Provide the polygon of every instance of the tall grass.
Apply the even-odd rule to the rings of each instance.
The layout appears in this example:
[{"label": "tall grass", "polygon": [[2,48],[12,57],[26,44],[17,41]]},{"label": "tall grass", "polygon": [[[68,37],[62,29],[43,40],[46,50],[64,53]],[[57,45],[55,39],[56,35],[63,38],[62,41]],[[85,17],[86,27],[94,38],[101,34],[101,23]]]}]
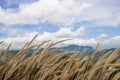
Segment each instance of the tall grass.
[{"label": "tall grass", "polygon": [[[12,53],[8,51],[11,45],[11,43],[8,47],[6,51],[0,51],[0,80],[120,80],[120,59],[116,57],[118,57],[120,52],[120,48],[119,48],[114,51],[110,51],[105,53],[105,55],[104,55],[96,61],[94,61],[97,55],[103,53],[104,50],[99,51],[97,50],[99,45],[98,43],[97,46],[95,50],[92,55],[85,55],[86,51],[86,49],[81,52],[81,53],[73,51],[68,51],[57,49],[53,50],[49,50],[51,47],[59,43],[66,41],[66,40],[59,41],[54,43],[49,41],[46,41],[34,46],[32,44],[32,43],[37,36],[37,34],[30,42],[26,43],[24,47],[15,55],[12,55]],[[38,47],[36,49],[31,55],[29,54],[32,48],[35,48],[33,47]],[[46,45],[44,49],[41,52],[41,48],[45,45]],[[55,54],[59,52],[61,54]],[[4,42],[2,41],[0,44],[1,44]]]}]

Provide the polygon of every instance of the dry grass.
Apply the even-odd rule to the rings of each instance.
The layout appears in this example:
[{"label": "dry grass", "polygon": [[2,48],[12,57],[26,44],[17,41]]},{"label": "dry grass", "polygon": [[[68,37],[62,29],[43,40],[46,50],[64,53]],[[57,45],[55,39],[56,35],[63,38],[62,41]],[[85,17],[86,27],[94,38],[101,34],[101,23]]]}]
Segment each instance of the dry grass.
[{"label": "dry grass", "polygon": [[[59,43],[66,41],[66,40],[59,41],[54,43],[49,41],[46,41],[40,44],[34,46],[32,45],[31,44],[37,36],[37,34],[31,41],[25,44],[25,46],[15,55],[13,57],[9,51],[11,44],[10,44],[6,50],[7,51],[0,51],[0,80],[120,80],[120,59],[116,59],[116,57],[118,57],[120,52],[120,48],[116,49],[114,52],[110,51],[106,53],[96,62],[94,62],[94,57],[95,59],[96,55],[101,54],[104,50],[99,51],[97,50],[99,45],[98,43],[97,46],[95,50],[92,55],[88,56],[85,56],[86,50],[86,49],[81,52],[82,53],[76,52],[71,52],[63,50],[55,49],[57,50],[49,50],[51,47]],[[29,55],[30,50],[35,47],[37,47],[35,51],[31,54],[33,55]],[[41,51],[40,51],[43,45],[44,45],[47,44],[45,48]],[[56,54],[56,52],[58,52],[61,54]],[[0,44],[1,44],[4,42],[2,41]]]}]

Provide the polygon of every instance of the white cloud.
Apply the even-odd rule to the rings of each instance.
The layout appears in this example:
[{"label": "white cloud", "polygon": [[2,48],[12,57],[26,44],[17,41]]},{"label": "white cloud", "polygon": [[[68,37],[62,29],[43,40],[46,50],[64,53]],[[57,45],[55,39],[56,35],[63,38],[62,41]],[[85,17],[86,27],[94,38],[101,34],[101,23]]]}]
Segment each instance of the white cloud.
[{"label": "white cloud", "polygon": [[81,26],[83,27],[79,27],[76,31],[75,33],[74,31],[74,35],[77,36],[83,36],[85,33],[85,27]]},{"label": "white cloud", "polygon": [[111,37],[110,39],[104,41],[105,44],[112,44],[117,43],[119,46],[120,44],[119,45],[120,41],[120,36],[113,36],[115,37]]},{"label": "white cloud", "polygon": [[19,24],[35,24],[44,23],[44,22],[48,21],[53,24],[58,25],[70,26],[74,23],[74,19],[75,20],[77,15],[81,14],[83,12],[91,6],[91,3],[79,3],[74,0],[66,0],[62,1],[56,0],[40,0],[40,1],[32,3],[26,4],[21,4],[18,9],[17,11],[13,9],[7,8],[9,9],[4,9],[0,8],[0,23],[12,25]]},{"label": "white cloud", "polygon": [[[14,49],[16,49],[17,47],[17,49],[21,47],[27,42],[30,40],[31,40],[31,39],[35,34],[39,34],[39,36],[36,41],[40,42],[41,41],[52,40],[53,41],[67,39],[74,39],[80,37],[84,35],[84,27],[82,27],[78,28],[78,29],[73,31],[72,28],[59,28],[61,29],[55,32],[50,33],[52,32],[45,32],[42,34],[37,33],[39,32],[28,32],[30,33],[26,32],[25,34],[20,34],[15,32],[18,31],[13,29],[12,31],[8,31],[9,36],[8,34],[7,36],[9,37],[5,37],[4,39],[4,37],[0,39],[0,41],[5,41],[5,44],[3,45],[7,46],[9,44],[7,43],[13,42],[14,43],[13,48]],[[11,34],[9,34],[10,33],[9,32],[13,32]],[[15,33],[17,34],[14,34]]]},{"label": "white cloud", "polygon": [[54,34],[56,35],[56,36],[60,38],[63,37],[71,38],[80,37],[84,35],[85,31],[85,27],[79,27],[77,30],[73,31],[72,28],[62,28]]},{"label": "white cloud", "polygon": [[[7,35],[10,37],[4,37],[0,38],[0,41],[4,41],[4,44],[2,46],[0,45],[1,47],[6,48],[9,43],[12,42],[13,42],[12,50],[13,49],[18,49],[22,48],[22,47],[26,42],[30,41],[32,37],[36,34],[40,34],[39,35],[35,42],[37,42],[37,44],[40,42],[48,40],[56,41],[66,39],[73,39],[71,40],[70,40],[61,44],[62,45],[67,45],[72,44],[81,45],[85,46],[83,45],[89,45],[95,47],[95,46],[99,41],[101,44],[102,48],[108,48],[115,47],[119,47],[120,41],[120,36],[116,36],[112,37],[109,38],[106,34],[101,34],[100,36],[105,38],[103,40],[100,39],[102,38],[89,38],[85,39],[81,36],[83,36],[85,32],[85,27],[80,27],[76,30],[71,29],[73,28],[59,28],[61,29],[55,32],[45,32],[42,34],[37,33],[39,32],[26,32],[25,34],[21,34],[17,33],[16,35],[18,35],[14,37],[14,35]],[[107,38],[106,38],[104,37],[108,37]],[[14,31],[13,32],[14,34]]]},{"label": "white cloud", "polygon": [[100,35],[99,38],[107,38],[108,36],[108,35],[103,33],[103,34]]},{"label": "white cloud", "polygon": [[14,49],[19,49],[23,47],[24,44],[25,46],[25,43],[30,41],[32,38],[32,37],[36,36],[34,35],[39,33],[35,32],[32,32],[30,33],[26,33],[23,35],[17,35],[16,37],[12,36],[8,37],[0,38],[0,41],[4,41],[5,42],[1,45],[0,46],[0,47],[5,49],[6,47],[7,49],[8,44],[12,42],[13,42],[13,44],[11,48]]},{"label": "white cloud", "polygon": [[105,26],[116,26],[120,25],[120,18],[119,20],[120,12],[120,5],[114,5],[120,2],[118,0],[109,2],[111,1],[108,0],[104,1],[104,2],[100,0],[95,0],[97,1],[91,0],[56,0],[39,0],[39,1],[31,3],[25,4],[20,4],[18,10],[10,8],[4,9],[0,7],[0,23],[7,24],[7,25],[24,24],[35,24],[44,23],[47,21],[51,23],[52,24],[62,26],[71,26],[77,22],[79,22],[79,23],[83,21],[90,21],[92,25]]},{"label": "white cloud", "polygon": [[85,32],[85,27],[81,26],[83,27],[80,27],[76,30],[72,30],[72,28],[59,28],[61,29],[55,32],[49,33],[51,32],[44,32],[44,33],[40,35],[40,37],[43,41],[46,40],[54,40],[65,39],[69,39],[67,38],[71,39],[83,36]]},{"label": "white cloud", "polygon": [[120,36],[114,36],[109,38],[108,37],[105,41],[104,39],[101,43],[103,47],[104,46],[106,48],[112,48],[116,47],[114,48],[120,47]]},{"label": "white cloud", "polygon": [[74,44],[78,45],[83,46],[89,45],[94,46],[96,45],[98,41],[97,40],[93,38],[85,39],[76,38],[72,40],[64,43],[66,44],[64,45]]},{"label": "white cloud", "polygon": [[[93,1],[95,0],[90,0],[89,2],[92,2],[94,5],[90,7],[91,8],[86,10],[81,14],[80,15],[80,19],[79,17],[78,22],[83,21],[90,21],[91,26],[92,25],[99,26],[119,26],[120,24],[120,22],[118,18],[120,15],[120,6],[118,5],[117,5],[120,1],[119,0],[111,1],[107,0],[103,1],[99,0]],[[82,1],[84,2],[88,2],[89,1],[87,0]]]}]

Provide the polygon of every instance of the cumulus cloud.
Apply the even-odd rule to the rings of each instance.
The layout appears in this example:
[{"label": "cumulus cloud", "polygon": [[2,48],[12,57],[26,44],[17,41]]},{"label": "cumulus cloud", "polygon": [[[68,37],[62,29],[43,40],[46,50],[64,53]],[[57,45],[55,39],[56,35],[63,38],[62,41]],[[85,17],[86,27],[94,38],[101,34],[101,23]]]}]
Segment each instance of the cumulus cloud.
[{"label": "cumulus cloud", "polygon": [[32,37],[36,36],[34,35],[39,33],[35,32],[32,32],[30,33],[26,33],[23,35],[18,35],[15,37],[13,36],[0,38],[0,41],[4,41],[5,42],[1,45],[0,46],[1,48],[5,49],[9,44],[9,43],[13,42],[13,44],[11,48],[12,49],[18,49],[22,48],[23,45],[25,45],[25,43],[30,41]]},{"label": "cumulus cloud", "polygon": [[79,22],[79,23],[83,21],[90,21],[93,26],[93,24],[96,25],[103,26],[107,25],[112,26],[118,26],[120,23],[120,18],[119,20],[120,12],[119,13],[120,6],[116,4],[120,2],[118,0],[114,1],[111,1],[107,0],[103,2],[104,1],[98,0],[94,1],[94,0],[74,0],[40,0],[35,2],[26,4],[20,4],[17,10],[15,9],[10,8],[4,9],[0,7],[0,23],[12,25],[19,24],[35,24],[44,23],[47,21],[51,23],[52,24],[62,26],[71,26],[77,22]]},{"label": "cumulus cloud", "polygon": [[99,38],[107,38],[108,36],[108,35],[103,33],[103,34],[100,35]]},{"label": "cumulus cloud", "polygon": [[[118,47],[120,43],[120,36],[116,36],[105,38],[106,37],[108,36],[106,34],[102,34],[99,36],[104,37],[104,40],[100,41],[102,40],[100,38],[96,39],[98,38],[88,38],[86,39],[81,37],[84,36],[85,31],[85,27],[82,26],[80,27],[76,30],[74,30],[71,28],[60,28],[58,31],[54,32],[44,32],[41,34],[37,32],[26,32],[25,34],[21,34],[17,33],[17,36],[14,37],[14,35],[7,35],[10,37],[4,37],[0,38],[0,41],[4,41],[4,44],[0,46],[3,47],[3,45],[5,49],[9,43],[12,42],[13,42],[13,45],[11,49],[18,49],[22,48],[22,47],[26,42],[30,41],[32,37],[36,34],[40,34],[39,35],[35,42],[39,43],[44,41],[49,40],[56,41],[66,39],[73,39],[71,40],[70,40],[61,44],[62,45],[66,45],[73,44],[85,46],[85,45],[89,45],[95,47],[95,46],[99,41],[101,44],[103,49],[104,48]],[[14,34],[14,29],[13,32]],[[60,46],[59,44],[58,46]]]},{"label": "cumulus cloud", "polygon": [[71,28],[62,28],[58,31],[55,33],[57,37],[71,37],[72,38],[79,37],[83,36],[85,32],[85,28],[84,27],[80,27],[76,30],[74,31],[73,32]]},{"label": "cumulus cloud", "polygon": [[105,44],[110,44],[117,43],[119,46],[120,44],[119,45],[120,41],[120,36],[113,36],[115,37],[111,37],[110,39],[104,41]]},{"label": "cumulus cloud", "polygon": [[101,42],[104,47],[111,48],[112,46],[112,48],[116,47],[120,47],[120,36],[115,36],[111,37]]},{"label": "cumulus cloud", "polygon": [[79,3],[74,0],[66,0],[62,1],[58,0],[50,0],[52,1],[46,0],[40,0],[38,1],[33,3],[25,4],[21,4],[18,9],[19,10],[15,10],[11,8],[5,9],[4,9],[0,7],[0,23],[12,25],[19,24],[36,24],[43,23],[47,21],[48,21],[53,24],[58,25],[71,26],[71,24],[73,24],[76,18],[77,17],[78,17],[77,15],[81,14],[83,12],[91,6],[93,5],[90,3]]},{"label": "cumulus cloud", "polygon": [[[17,32],[19,30],[14,29],[10,30],[12,29],[9,30],[8,28],[6,35],[7,33],[7,37],[0,38],[0,41],[5,41],[5,44],[7,44],[11,42],[13,42],[17,45],[13,45],[16,47],[14,48],[19,48],[23,46],[24,44],[30,40],[31,40],[31,39],[35,34],[39,34],[39,36],[37,40],[38,41],[40,41],[53,40],[53,41],[65,39],[71,39],[83,36],[84,34],[84,29],[86,29],[82,26],[83,27],[80,27],[76,30],[73,31],[72,28],[59,28],[61,29],[55,32],[45,32],[41,34],[40,34],[37,32],[26,32],[23,34],[21,34]],[[5,29],[5,32],[7,28],[6,27],[2,30],[4,31]]]},{"label": "cumulus cloud", "polygon": [[42,34],[40,34],[40,40],[44,40],[42,41],[49,40],[56,40],[65,39],[69,39],[78,38],[79,36],[79,38],[83,36],[85,32],[85,27],[81,26],[83,27],[80,27],[76,30],[72,30],[72,28],[60,28],[58,31],[54,32],[45,32]]}]

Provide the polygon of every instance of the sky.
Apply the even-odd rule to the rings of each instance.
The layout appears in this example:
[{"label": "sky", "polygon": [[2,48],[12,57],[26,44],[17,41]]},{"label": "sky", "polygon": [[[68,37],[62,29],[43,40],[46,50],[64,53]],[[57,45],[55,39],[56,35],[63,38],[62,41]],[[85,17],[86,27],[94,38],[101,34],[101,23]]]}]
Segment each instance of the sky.
[{"label": "sky", "polygon": [[38,38],[36,40],[37,44],[38,43],[48,40],[57,41],[65,39],[73,39],[71,40],[63,43],[60,45],[67,45],[74,44],[78,45],[83,46],[89,45],[94,47],[98,42],[101,44],[101,48],[115,48],[120,47],[120,0],[1,0],[0,3],[0,41],[4,41],[3,45],[0,46],[2,47],[6,47],[11,42],[13,42],[13,46],[10,48],[15,49],[20,49],[26,42],[30,41],[35,34],[39,34]]}]

